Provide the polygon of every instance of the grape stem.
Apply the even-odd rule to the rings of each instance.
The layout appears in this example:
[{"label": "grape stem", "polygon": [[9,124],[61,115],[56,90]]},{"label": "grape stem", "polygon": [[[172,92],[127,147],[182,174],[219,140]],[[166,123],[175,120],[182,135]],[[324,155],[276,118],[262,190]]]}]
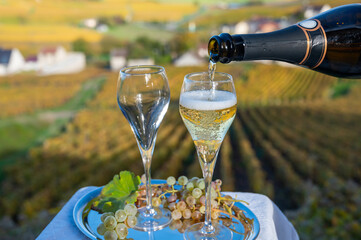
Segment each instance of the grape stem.
[{"label": "grape stem", "polygon": [[164,195],[168,193],[172,193],[172,195],[173,195],[178,192],[181,192],[179,190],[175,190],[174,188],[171,190],[167,190],[163,193],[160,195],[159,194],[159,198],[162,198],[166,196]]}]

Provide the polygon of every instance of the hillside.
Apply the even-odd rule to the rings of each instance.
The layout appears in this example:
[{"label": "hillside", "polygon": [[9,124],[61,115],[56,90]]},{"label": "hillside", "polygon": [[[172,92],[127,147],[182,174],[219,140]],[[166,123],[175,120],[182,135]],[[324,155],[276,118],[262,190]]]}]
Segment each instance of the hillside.
[{"label": "hillside", "polygon": [[[268,195],[284,210],[296,209],[302,206],[307,198],[309,184],[312,183],[320,189],[325,189],[333,179],[343,182],[352,181],[360,185],[360,161],[358,157],[361,152],[359,121],[361,117],[361,112],[356,103],[359,102],[361,87],[356,82],[347,95],[332,99],[326,94],[342,80],[325,76],[311,71],[297,68],[286,68],[274,65],[221,65],[218,70],[230,73],[234,76],[239,106],[236,118],[223,144],[215,172],[215,178],[221,178],[224,182],[224,190],[258,192]],[[133,135],[128,124],[118,108],[115,99],[115,87],[117,75],[113,74],[109,78],[97,96],[67,124],[63,133],[47,140],[41,146],[31,149],[29,155],[6,169],[6,179],[2,182],[1,192],[6,194],[1,200],[1,215],[9,215],[15,217],[24,214],[30,217],[36,216],[42,210],[47,209],[56,212],[61,206],[61,202],[66,200],[78,189],[84,186],[106,184],[119,170],[130,170],[142,175],[143,170],[138,149]],[[159,131],[152,166],[154,178],[164,178],[171,175],[201,176],[199,164],[197,160],[193,143],[178,113],[178,97],[183,77],[186,73],[204,70],[196,67],[178,68],[166,66],[171,88],[172,102]],[[356,215],[350,213],[348,220],[351,224]]]}]

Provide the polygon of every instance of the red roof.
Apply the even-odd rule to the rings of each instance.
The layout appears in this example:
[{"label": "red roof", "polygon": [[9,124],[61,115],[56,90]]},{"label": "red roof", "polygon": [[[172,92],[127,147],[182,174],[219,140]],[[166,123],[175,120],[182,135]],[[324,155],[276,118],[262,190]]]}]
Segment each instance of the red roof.
[{"label": "red roof", "polygon": [[40,52],[43,54],[55,54],[55,53],[57,49],[56,47],[46,47],[48,48],[43,48]]}]

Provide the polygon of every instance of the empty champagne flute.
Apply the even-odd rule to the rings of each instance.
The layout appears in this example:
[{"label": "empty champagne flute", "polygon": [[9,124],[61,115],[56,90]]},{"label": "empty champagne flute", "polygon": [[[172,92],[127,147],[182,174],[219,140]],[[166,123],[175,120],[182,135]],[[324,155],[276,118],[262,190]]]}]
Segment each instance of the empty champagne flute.
[{"label": "empty champagne flute", "polygon": [[139,209],[139,213],[137,225],[133,228],[143,231],[152,231],[159,230],[169,225],[171,221],[171,215],[170,211],[161,207],[153,208],[152,203],[151,176],[150,172],[151,164],[156,138],[158,128],[168,108],[170,97],[170,90],[166,74],[164,68],[160,66],[146,66],[132,66],[121,69],[118,80],[117,89],[117,102],[126,119],[127,119],[136,138],[141,155],[145,171],[146,181],[146,199],[147,203],[146,207]]},{"label": "empty champagne flute", "polygon": [[236,112],[237,99],[232,78],[229,74],[216,72],[212,81],[210,79],[207,71],[202,73],[192,73],[185,76],[180,95],[180,113],[184,122],[194,141],[205,181],[206,201],[205,222],[195,224],[187,228],[184,234],[185,240],[212,240],[223,239],[231,240],[233,236],[232,231],[218,222],[211,223],[211,202],[212,198],[211,189],[211,183],[214,169],[217,157],[220,147],[225,135],[234,119]]}]

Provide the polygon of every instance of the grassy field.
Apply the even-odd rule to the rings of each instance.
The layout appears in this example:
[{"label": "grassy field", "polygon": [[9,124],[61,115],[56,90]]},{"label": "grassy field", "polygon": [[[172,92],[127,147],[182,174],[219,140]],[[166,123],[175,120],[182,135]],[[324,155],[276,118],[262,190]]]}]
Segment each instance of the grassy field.
[{"label": "grassy field", "polygon": [[150,39],[156,40],[164,42],[169,40],[174,36],[174,32],[167,31],[161,28],[153,26],[151,26],[141,23],[131,23],[133,24],[129,24],[117,26],[110,29],[110,30],[107,34],[121,40],[133,41],[140,37],[144,36]]},{"label": "grassy field", "polygon": [[[198,7],[192,3],[179,1],[175,3],[158,2],[149,0],[141,1],[110,0],[96,1],[85,0],[81,1],[62,0],[44,1],[8,0],[2,0],[0,3],[0,41],[1,47],[17,47],[19,44],[25,52],[33,54],[33,45],[37,45],[41,44],[46,45],[56,44],[69,45],[75,40],[81,38],[90,43],[98,43],[104,35],[96,31],[79,27],[84,19],[89,18],[111,18],[116,17],[126,19],[137,22],[164,22],[181,20],[186,15],[191,14],[197,11]],[[140,36],[146,35],[152,38],[161,38],[165,40],[169,39],[172,35],[166,30],[143,27],[138,24],[126,24],[117,27],[111,28],[109,34],[116,37],[121,40],[125,39],[131,41]]]},{"label": "grassy field", "polygon": [[77,23],[83,19],[94,17],[109,17],[116,16],[125,17],[129,16],[136,21],[174,21],[179,20],[185,15],[196,11],[197,7],[192,3],[184,3],[181,1],[174,3],[160,3],[148,0],[144,1],[140,0],[133,1],[119,0],[87,1],[88,0],[80,1],[63,0],[41,1],[11,0],[0,1],[0,19],[7,22],[28,23],[41,23],[45,21],[48,23]]},{"label": "grassy field", "polygon": [[[202,16],[196,19],[196,23],[200,26],[205,27],[214,26],[218,26],[224,24],[231,24],[250,19],[251,17],[256,17],[280,18],[295,15],[299,15],[303,10],[303,6],[301,1],[292,1],[288,4],[287,1],[281,1],[277,2],[283,4],[268,4],[264,5],[248,6],[243,8],[227,10],[215,9],[209,11]],[[336,7],[342,5],[354,3],[358,2],[355,0],[337,0],[333,1],[317,0],[308,1],[308,5],[319,5],[328,4],[332,7]],[[273,3],[276,1],[269,1],[269,3]],[[302,20],[303,18],[302,13],[300,16]]]},{"label": "grassy field", "polygon": [[78,38],[82,38],[89,42],[99,42],[102,37],[102,35],[93,30],[86,29],[82,29],[77,27],[59,24],[60,25],[54,24],[50,25],[46,24],[33,24],[29,25],[27,24],[23,25],[19,24],[5,24],[0,26],[0,42],[17,44],[18,43],[26,42],[31,43],[38,43],[49,44],[62,42],[63,43],[67,43],[72,42]]},{"label": "grassy field", "polygon": [[[94,79],[87,79],[78,90],[75,95],[74,93],[63,105],[59,105],[56,107],[35,109],[37,113],[26,113],[11,117],[4,118],[0,118],[0,180],[2,180],[4,176],[2,172],[5,166],[13,164],[19,158],[24,157],[29,149],[40,144],[49,138],[55,136],[60,133],[62,128],[74,115],[80,109],[98,92],[104,81],[102,77]],[[47,90],[43,89],[40,89],[41,93],[36,87],[32,87],[32,91],[42,95]],[[8,96],[7,101],[12,102],[11,96]],[[38,99],[38,101],[48,101],[45,99]],[[0,86],[0,90],[8,87]]]}]

